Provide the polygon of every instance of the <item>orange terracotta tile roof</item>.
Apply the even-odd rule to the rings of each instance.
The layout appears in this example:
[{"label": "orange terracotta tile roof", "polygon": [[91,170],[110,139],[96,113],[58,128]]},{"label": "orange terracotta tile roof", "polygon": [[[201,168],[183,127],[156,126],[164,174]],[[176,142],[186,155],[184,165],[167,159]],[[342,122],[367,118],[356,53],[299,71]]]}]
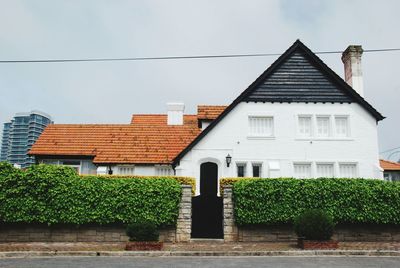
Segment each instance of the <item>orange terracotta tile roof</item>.
[{"label": "orange terracotta tile roof", "polygon": [[400,163],[398,163],[386,160],[380,159],[380,164],[381,168],[385,170],[400,171]]},{"label": "orange terracotta tile roof", "polygon": [[213,106],[209,105],[199,105],[198,108],[198,119],[207,120],[213,120],[217,118],[228,106],[214,105]]},{"label": "orange terracotta tile roof", "polygon": [[181,126],[173,126],[167,125],[167,115],[133,115],[132,120],[132,124],[118,125],[91,125],[89,124],[79,125],[56,124],[47,126],[28,154],[34,155],[93,156],[94,158],[93,162],[98,164],[103,163],[122,163],[141,164],[145,163],[158,164],[167,164],[172,162],[173,158],[181,152],[201,131],[198,127],[197,119],[197,115],[184,115],[184,124]]}]

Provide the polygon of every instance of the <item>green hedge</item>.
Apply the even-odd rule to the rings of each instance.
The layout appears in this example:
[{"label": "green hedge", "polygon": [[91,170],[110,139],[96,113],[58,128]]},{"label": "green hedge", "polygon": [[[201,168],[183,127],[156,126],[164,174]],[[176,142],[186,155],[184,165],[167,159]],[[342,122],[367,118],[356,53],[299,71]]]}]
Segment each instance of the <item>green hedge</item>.
[{"label": "green hedge", "polygon": [[79,175],[83,178],[98,178],[119,179],[145,179],[164,178],[173,179],[179,182],[180,184],[185,185],[190,185],[192,189],[192,193],[194,196],[195,192],[196,184],[195,179],[190,177],[176,176],[171,176],[151,177],[147,176],[131,175]]},{"label": "green hedge", "polygon": [[181,196],[181,187],[179,182],[173,178],[133,179],[112,179],[97,177],[80,178],[74,170],[68,167],[45,165],[35,165],[22,172],[13,168],[8,164],[0,163],[0,221],[7,223],[19,223],[72,224],[78,225],[92,223],[100,224],[117,223],[127,223],[141,221],[149,221],[159,226],[172,225],[176,224]]},{"label": "green hedge", "polygon": [[400,183],[396,183],[370,179],[341,179],[337,178],[305,179],[279,178],[277,179],[242,179],[233,183],[233,190],[235,221],[240,225],[256,225],[261,224],[270,225],[286,223],[293,223],[293,219],[305,210],[310,209],[322,209],[332,216],[336,223],[375,224],[400,224]]}]

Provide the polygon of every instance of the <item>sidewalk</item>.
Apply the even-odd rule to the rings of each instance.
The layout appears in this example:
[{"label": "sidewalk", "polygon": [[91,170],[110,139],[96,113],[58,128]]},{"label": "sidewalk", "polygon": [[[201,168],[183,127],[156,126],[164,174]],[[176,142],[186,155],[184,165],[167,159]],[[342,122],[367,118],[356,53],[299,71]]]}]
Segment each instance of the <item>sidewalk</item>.
[{"label": "sidewalk", "polygon": [[[229,243],[225,243],[221,241],[197,241],[186,243],[165,243],[162,251],[165,252],[247,252],[300,251],[295,242],[289,243],[275,243],[261,242],[247,243],[243,242]],[[34,251],[47,252],[69,251],[82,252],[106,252],[124,251],[125,243],[84,242],[70,243],[53,242],[15,243],[12,242],[8,243],[0,243],[0,252]],[[339,242],[339,249],[334,251],[400,251],[400,242]]]}]

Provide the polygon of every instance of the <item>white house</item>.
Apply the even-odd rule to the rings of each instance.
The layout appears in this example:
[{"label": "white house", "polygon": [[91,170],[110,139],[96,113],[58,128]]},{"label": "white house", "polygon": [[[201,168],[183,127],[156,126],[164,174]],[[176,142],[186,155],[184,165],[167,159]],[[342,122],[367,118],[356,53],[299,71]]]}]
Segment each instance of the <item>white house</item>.
[{"label": "white house", "polygon": [[[360,46],[351,46],[344,52],[342,57],[345,67],[346,82],[337,75],[300,41],[296,41],[291,47],[258,78],[236,99],[186,148],[175,158],[176,174],[195,177],[200,186],[203,169],[199,168],[205,162],[215,163],[218,177],[296,177],[301,178],[324,177],[353,177],[382,178],[382,170],[379,165],[377,129],[377,122],[385,118],[363,99],[361,60],[362,50]],[[227,161],[231,156],[231,163],[228,167]],[[196,193],[201,194],[199,186]]]},{"label": "white house", "polygon": [[172,175],[196,177],[197,182],[196,194],[218,192],[219,179],[225,177],[295,177],[302,178],[325,177],[354,177],[383,178],[382,170],[379,165],[377,123],[385,118],[363,98],[361,62],[362,47],[350,46],[342,55],[345,68],[345,81],[336,74],[302,43],[298,40],[285,52],[239,96],[228,106],[199,106],[197,115],[184,115],[184,105],[179,103],[169,104],[167,115],[133,115],[131,124],[119,125],[52,125],[47,128],[29,152],[40,162],[69,165],[74,166],[81,174],[100,173],[151,175]]}]

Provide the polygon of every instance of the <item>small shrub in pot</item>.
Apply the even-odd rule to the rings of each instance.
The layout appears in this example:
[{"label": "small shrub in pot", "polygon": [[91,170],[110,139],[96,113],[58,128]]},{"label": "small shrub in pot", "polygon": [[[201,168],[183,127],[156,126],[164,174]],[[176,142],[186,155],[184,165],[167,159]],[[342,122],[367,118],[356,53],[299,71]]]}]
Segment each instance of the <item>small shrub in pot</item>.
[{"label": "small shrub in pot", "polygon": [[159,235],[157,228],[157,226],[153,223],[149,221],[144,221],[142,222],[137,222],[128,224],[126,228],[126,233],[128,236],[130,241],[158,241]]},{"label": "small shrub in pot", "polygon": [[297,217],[295,218],[294,222],[294,226],[296,234],[300,237],[302,237],[308,240],[328,240],[332,237],[333,233],[334,225],[332,217],[330,216],[322,210],[314,209],[305,211]]},{"label": "small shrub in pot", "polygon": [[334,223],[332,217],[322,210],[314,209],[310,210],[307,210],[294,219],[294,229],[299,238],[298,242],[300,247],[305,248],[314,249],[319,248],[323,248],[332,249],[337,248],[337,241],[332,241],[331,238],[333,234],[335,224]]},{"label": "small shrub in pot", "polygon": [[159,237],[159,233],[156,225],[152,222],[146,221],[141,222],[137,222],[133,223],[127,225],[126,229],[126,233],[129,237],[129,241],[126,246],[126,250],[161,250],[163,243],[158,241]]}]

